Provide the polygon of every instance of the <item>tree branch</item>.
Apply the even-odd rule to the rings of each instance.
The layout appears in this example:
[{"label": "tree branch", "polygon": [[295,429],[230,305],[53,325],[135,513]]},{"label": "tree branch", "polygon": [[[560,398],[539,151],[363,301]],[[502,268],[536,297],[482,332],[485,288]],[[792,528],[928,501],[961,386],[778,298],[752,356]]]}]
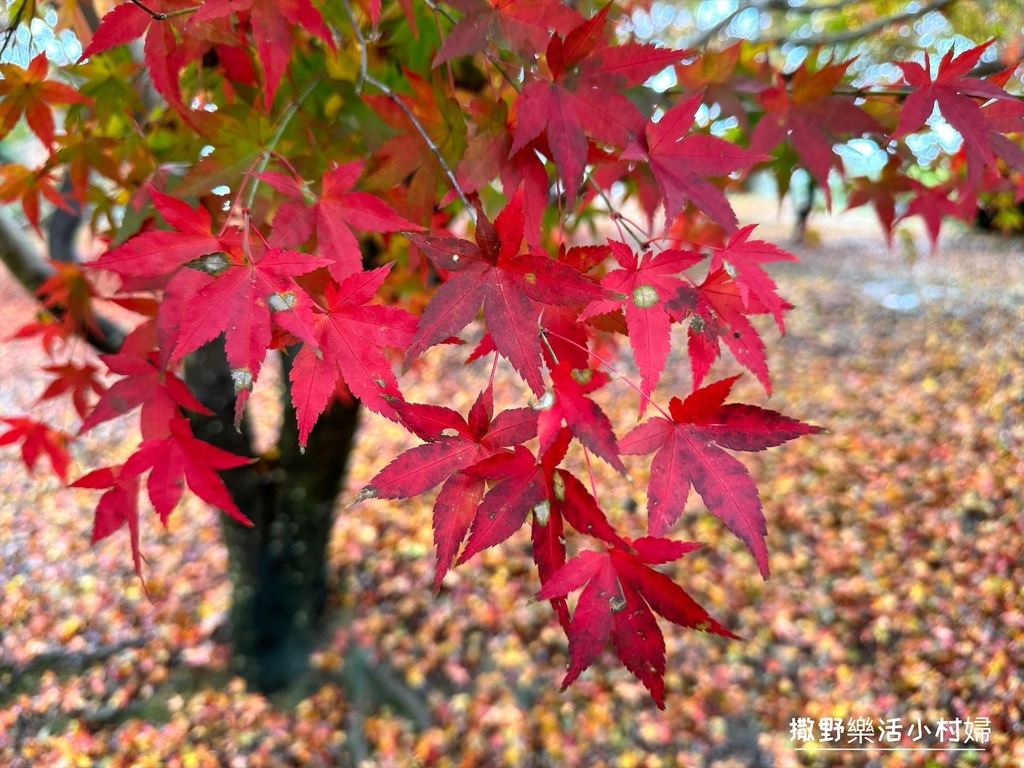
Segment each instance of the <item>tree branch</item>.
[{"label": "tree branch", "polygon": [[736,9],[729,13],[705,31],[687,46],[693,50],[699,50],[705,47],[711,39],[724,29],[739,15],[749,9],[754,8],[764,9],[762,5],[756,2],[740,3]]},{"label": "tree branch", "polygon": [[101,662],[125,650],[144,647],[150,638],[146,636],[142,636],[77,652],[51,651],[40,653],[20,665],[0,661],[0,676],[3,680],[5,690],[13,690],[22,678],[40,672],[51,670],[64,670],[81,671],[96,663]]},{"label": "tree branch", "polygon": [[[38,249],[25,234],[6,209],[0,209],[0,260],[6,265],[18,282],[34,295],[39,287],[54,273],[54,269],[45,261]],[[83,328],[83,335],[87,342],[99,352],[108,353],[115,353],[123,342],[126,332],[114,322],[98,314],[97,321],[102,336]]]},{"label": "tree branch", "polygon": [[771,8],[800,14],[810,15],[818,12],[838,10],[854,4],[863,2],[866,0],[836,0],[819,4],[807,4],[794,6],[785,0],[775,0]]},{"label": "tree branch", "polygon": [[95,33],[99,26],[100,20],[98,13],[92,0],[79,0],[78,7],[91,32]]},{"label": "tree branch", "polygon": [[833,34],[822,34],[804,38],[786,37],[776,37],[764,41],[775,44],[787,42],[799,45],[812,47],[822,45],[828,45],[851,41],[872,35],[888,27],[913,19],[920,17],[951,4],[955,0],[935,0],[917,8],[887,17],[881,18],[857,28]]},{"label": "tree branch", "polygon": [[0,208],[0,258],[19,282],[33,293],[54,271],[40,256],[36,247],[25,234],[8,210]]}]

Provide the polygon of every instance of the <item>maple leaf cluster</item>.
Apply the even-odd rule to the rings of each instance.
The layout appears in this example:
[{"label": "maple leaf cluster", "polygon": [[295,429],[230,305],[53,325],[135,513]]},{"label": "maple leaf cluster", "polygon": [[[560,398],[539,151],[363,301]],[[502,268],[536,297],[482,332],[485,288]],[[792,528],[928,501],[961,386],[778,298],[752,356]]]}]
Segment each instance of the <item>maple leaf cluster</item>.
[{"label": "maple leaf cluster", "polygon": [[[85,84],[75,88],[50,77],[42,54],[24,69],[2,64],[0,132],[7,133],[22,116],[51,154],[39,172],[6,165],[0,199],[19,199],[37,227],[40,198],[68,207],[50,173],[66,165],[73,203],[107,199],[90,169],[125,193],[123,209],[99,201],[93,231],[106,244],[100,256],[82,265],[61,265],[42,291],[58,322],[40,319],[17,332],[54,350],[83,327],[98,335],[93,304],[110,300],[142,317],[118,351],[85,365],[56,361],[45,399],[71,395],[85,431],[137,410],[140,442],[122,463],[89,471],[71,484],[103,491],[94,518],[93,541],[128,527],[133,561],[141,576],[140,494],[166,523],[185,490],[247,523],[219,473],[250,462],[196,438],[187,415],[207,412],[178,375],[185,356],[222,337],[234,387],[236,427],[270,350],[292,349],[288,388],[302,446],[333,398],[355,398],[424,441],[384,466],[354,500],[404,499],[439,488],[434,499],[435,592],[448,571],[529,527],[540,600],[549,600],[569,639],[568,686],[608,645],[664,707],[665,642],[657,619],[733,638],[661,568],[701,546],[673,538],[695,495],[749,549],[764,579],[769,576],[768,527],[756,486],[735,452],[762,451],[821,429],[756,405],[727,402],[737,375],[705,383],[715,367],[744,367],[770,395],[771,380],[758,316],[768,315],[782,333],[789,305],[765,266],[796,257],[741,226],[724,191],[754,169],[804,166],[825,189],[839,165],[836,142],[873,137],[891,158],[881,179],[858,186],[850,205],[873,203],[888,232],[901,216],[961,214],[984,180],[1024,168],[1016,136],[1024,132],[1024,114],[999,77],[981,80],[967,74],[989,44],[944,57],[933,77],[929,63],[902,65],[910,95],[838,92],[850,62],[804,63],[786,77],[739,45],[720,52],[691,52],[618,38],[611,4],[586,15],[555,0],[452,0],[451,11],[413,1],[360,5],[251,0],[159,1],[119,4],[104,16],[71,72]],[[464,333],[479,337],[466,362],[492,369],[467,415],[440,404],[407,402],[400,380],[431,364],[436,345],[462,343]],[[964,171],[955,184],[933,189],[905,174],[903,137],[920,129],[936,107],[964,139]],[[63,480],[68,478],[71,436],[30,418],[12,417],[0,445],[18,442],[30,470],[44,451]],[[646,520],[628,518],[605,506],[615,493],[572,469],[593,457],[646,484]],[[115,85],[143,67],[164,104],[149,117],[152,136],[135,129],[146,107]],[[692,389],[666,398],[657,389],[674,345],[686,347]],[[638,424],[620,432],[598,402],[603,389],[635,393]],[[495,411],[493,380],[500,357],[522,378],[522,401]],[[603,212],[618,233],[584,245],[582,226]],[[708,107],[737,115],[738,135],[709,130]],[[644,82],[663,71],[674,72],[680,89],[660,99]],[[145,37],[143,61],[133,61],[122,44]],[[52,105],[68,104],[64,134],[57,135]],[[645,225],[622,213],[634,200]],[[896,194],[911,200],[898,215]]]}]

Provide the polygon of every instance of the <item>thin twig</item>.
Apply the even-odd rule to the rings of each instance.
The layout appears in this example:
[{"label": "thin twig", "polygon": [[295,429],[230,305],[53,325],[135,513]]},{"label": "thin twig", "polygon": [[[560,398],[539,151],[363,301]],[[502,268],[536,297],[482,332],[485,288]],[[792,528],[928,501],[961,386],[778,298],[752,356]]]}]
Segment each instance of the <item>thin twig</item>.
[{"label": "thin twig", "polygon": [[448,11],[446,9],[442,8],[431,0],[424,0],[424,3],[435,15],[440,14],[444,16],[453,23],[457,23],[458,20]]},{"label": "thin twig", "polygon": [[155,20],[162,20],[167,17],[163,13],[155,11],[147,6],[139,0],[131,0],[132,3],[151,16]]},{"label": "thin twig", "polygon": [[487,53],[485,59],[495,66],[505,81],[518,93],[522,93],[522,86],[505,71],[499,59],[491,53]]},{"label": "thin twig", "polygon": [[305,100],[323,81],[325,77],[321,76],[311,81],[288,107],[279,119],[277,129],[264,149],[262,156],[255,169],[255,174],[251,174],[247,179],[253,182],[246,200],[246,209],[252,209],[260,182],[258,175],[264,171],[269,162],[271,155],[291,120],[298,111],[301,105]]},{"label": "thin twig", "polygon": [[355,87],[356,94],[361,94],[364,81],[367,73],[368,65],[367,43],[356,18],[352,8],[348,0],[341,0],[348,16],[360,50],[360,68],[358,77]]},{"label": "thin twig", "polygon": [[168,12],[162,14],[164,20],[193,13],[199,10],[200,6],[195,6]]},{"label": "thin twig", "polygon": [[[348,0],[342,0],[361,50],[360,67],[356,90],[360,93],[362,83],[367,83],[378,89],[394,102],[406,115],[439,163],[474,223],[476,223],[476,212],[458,181],[454,173],[444,158],[440,150],[413,112],[393,89],[369,74],[365,40]],[[436,6],[430,6],[435,10]]]},{"label": "thin twig", "polygon": [[140,0],[129,0],[135,5],[150,16],[155,21],[163,21],[175,17],[185,15],[196,12],[200,6],[195,6],[187,8],[174,10],[169,12],[159,12],[152,9],[147,6]]},{"label": "thin twig", "polygon": [[367,73],[364,73],[363,78],[365,82],[379,89],[399,107],[411,122],[442,168],[449,181],[461,200],[472,220],[476,223],[476,212],[458,181],[454,173],[444,158],[439,148],[412,111],[395,91],[385,84]]}]

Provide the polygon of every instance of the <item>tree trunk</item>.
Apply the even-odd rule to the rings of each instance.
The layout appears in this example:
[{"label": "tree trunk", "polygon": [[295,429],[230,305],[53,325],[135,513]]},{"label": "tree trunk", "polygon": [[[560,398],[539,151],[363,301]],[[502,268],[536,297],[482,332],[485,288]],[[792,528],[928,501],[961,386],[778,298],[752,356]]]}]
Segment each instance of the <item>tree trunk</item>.
[{"label": "tree trunk", "polygon": [[[275,456],[258,457],[253,464],[221,473],[233,499],[254,524],[249,529],[226,517],[223,521],[223,535],[228,549],[233,590],[230,623],[234,668],[253,690],[268,693],[282,689],[306,670],[324,610],[327,588],[326,559],[335,503],[343,481],[358,422],[358,401],[350,403],[335,402],[319,420],[304,454],[298,450],[298,433],[293,410],[287,406]],[[213,417],[190,414],[196,436],[228,451],[255,457],[246,420],[238,432],[233,425],[234,390],[221,339],[205,346],[188,358],[185,378],[199,399],[216,413]],[[284,354],[286,376],[295,350]]]},{"label": "tree trunk", "polygon": [[806,171],[806,181],[796,187],[791,186],[791,194],[793,199],[795,220],[792,240],[797,243],[802,243],[806,240],[808,220],[813,210],[817,183],[815,179],[810,173]]}]

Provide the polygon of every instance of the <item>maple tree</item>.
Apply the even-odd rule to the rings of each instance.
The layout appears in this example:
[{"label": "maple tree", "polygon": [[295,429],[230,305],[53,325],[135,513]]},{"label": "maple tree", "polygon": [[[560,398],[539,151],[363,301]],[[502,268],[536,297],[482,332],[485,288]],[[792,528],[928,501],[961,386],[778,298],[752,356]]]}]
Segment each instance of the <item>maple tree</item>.
[{"label": "maple tree", "polygon": [[[725,192],[752,171],[806,169],[828,193],[831,176],[844,173],[836,145],[852,139],[873,141],[885,157],[885,174],[856,181],[850,205],[873,203],[888,234],[901,217],[924,215],[934,240],[942,215],[964,216],[980,192],[1008,182],[1024,196],[1024,107],[1008,86],[1015,66],[982,78],[970,73],[995,42],[945,53],[938,65],[902,61],[902,83],[850,83],[851,62],[823,49],[790,68],[753,43],[692,49],[645,42],[617,6],[544,0],[340,3],[159,0],[116,4],[76,30],[84,45],[80,59],[52,68],[43,54],[2,66],[0,132],[7,135],[22,118],[44,148],[41,166],[3,165],[2,200],[19,200],[30,225],[39,230],[42,200],[75,217],[87,206],[99,257],[28,270],[23,249],[4,246],[5,258],[50,313],[16,331],[17,339],[36,339],[54,357],[44,398],[70,397],[81,418],[80,433],[137,410],[139,441],[125,461],[71,478],[73,436],[25,415],[4,416],[0,445],[18,443],[30,471],[44,451],[62,481],[100,491],[91,532],[95,542],[126,527],[133,568],[144,579],[145,499],[165,522],[186,490],[235,518],[225,525],[235,589],[232,626],[238,668],[257,688],[278,688],[303,668],[325,600],[325,547],[361,403],[423,440],[384,466],[350,504],[408,498],[434,490],[435,593],[449,570],[529,528],[539,599],[549,601],[568,638],[567,686],[610,647],[664,707],[665,642],[656,615],[683,627],[734,637],[662,569],[701,545],[675,538],[695,495],[749,549],[764,579],[769,576],[769,528],[754,481],[734,452],[764,450],[822,429],[757,405],[727,402],[737,376],[709,376],[741,367],[772,392],[761,314],[783,331],[789,304],[763,265],[796,258],[739,223]],[[401,383],[435,361],[435,346],[460,344],[475,337],[460,387],[479,393],[466,415],[441,404],[408,402]],[[289,408],[275,449],[257,456],[249,436],[248,399],[271,351],[282,355]],[[941,184],[927,184],[906,138],[922,133],[935,108],[964,138],[960,157]],[[637,520],[610,502],[619,492],[579,473],[595,457],[646,488],[646,516]],[[600,406],[601,390],[634,393],[638,425],[613,424]],[[663,393],[657,387],[675,346],[689,357],[691,391]],[[496,412],[495,371],[503,358],[523,383]],[[84,334],[105,354],[83,365],[69,359],[69,339]],[[132,331],[119,334],[102,315],[111,302],[139,318]],[[585,227],[603,216],[608,234],[588,238]],[[145,38],[140,61],[125,44]],[[144,73],[153,89],[124,85]]]}]

